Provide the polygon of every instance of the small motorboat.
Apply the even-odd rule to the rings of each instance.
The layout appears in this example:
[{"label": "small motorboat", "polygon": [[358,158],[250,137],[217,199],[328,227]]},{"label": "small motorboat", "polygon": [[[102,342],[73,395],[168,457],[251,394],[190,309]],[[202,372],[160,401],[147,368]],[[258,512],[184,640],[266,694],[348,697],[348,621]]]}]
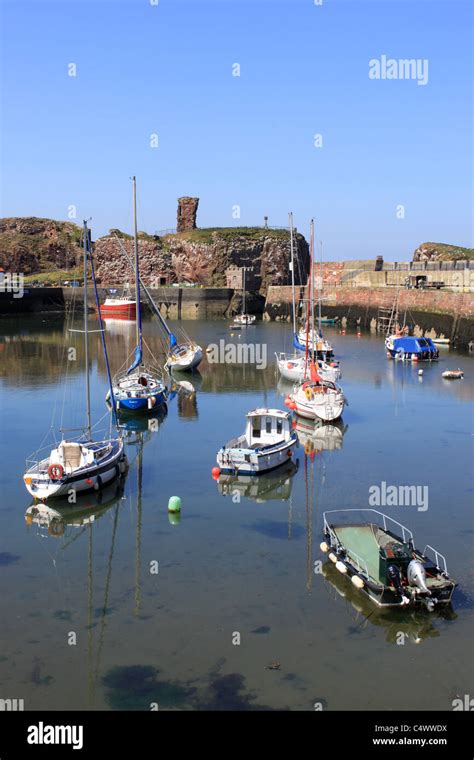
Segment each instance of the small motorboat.
[{"label": "small motorboat", "polygon": [[329,510],[323,514],[325,540],[321,543],[320,548],[334,564],[337,570],[348,578],[356,588],[366,595],[379,607],[411,607],[424,606],[430,613],[439,605],[449,604],[456,584],[448,574],[445,557],[428,544],[421,551],[415,547],[412,532],[400,523],[377,510],[369,509]]},{"label": "small motorboat", "polygon": [[431,338],[425,338],[400,334],[386,336],[385,345],[389,357],[401,361],[433,361],[439,359],[439,352]]},{"label": "small motorboat", "polygon": [[220,449],[217,455],[217,463],[222,473],[249,475],[257,475],[263,472],[267,472],[285,463],[292,456],[298,440],[296,433],[292,430],[290,413],[276,409],[258,408],[248,413],[245,433],[239,437],[231,440]]},{"label": "small motorboat", "polygon": [[320,323],[323,325],[335,325],[338,320],[338,318],[337,317],[333,318],[325,317],[321,317]]},{"label": "small motorboat", "polygon": [[464,375],[463,371],[459,369],[455,370],[450,370],[444,371],[441,376],[445,379],[463,379]]},{"label": "small motorboat", "polygon": [[244,313],[241,314],[234,317],[231,326],[247,326],[254,325],[256,320],[256,316]]},{"label": "small motorboat", "polygon": [[116,296],[116,289],[109,289],[109,294],[99,308],[101,316],[106,319],[111,318],[129,320],[135,320],[136,316],[136,300],[131,294],[128,284],[121,296]]},{"label": "small motorboat", "polygon": [[433,343],[438,345],[445,346],[450,346],[451,342],[449,338],[442,337],[438,337],[436,338],[432,338]]},{"label": "small motorboat", "polygon": [[[309,377],[309,363],[305,356],[299,355],[293,355],[280,352],[281,353],[275,354],[278,369],[282,377],[294,383],[303,381],[305,377]],[[340,379],[342,375],[339,362],[332,360],[327,362],[318,358],[317,363],[318,373],[322,379],[334,382]]]}]

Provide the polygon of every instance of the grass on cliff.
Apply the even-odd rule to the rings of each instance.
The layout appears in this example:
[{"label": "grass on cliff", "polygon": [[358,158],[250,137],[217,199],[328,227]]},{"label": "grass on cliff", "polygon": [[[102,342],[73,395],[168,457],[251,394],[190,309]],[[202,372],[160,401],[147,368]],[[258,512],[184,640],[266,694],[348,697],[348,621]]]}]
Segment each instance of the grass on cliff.
[{"label": "grass on cliff", "polygon": [[474,249],[447,244],[429,242],[421,244],[420,248],[430,248],[434,249],[438,252],[440,260],[470,260],[474,259]]},{"label": "grass on cliff", "polygon": [[212,227],[210,228],[199,228],[178,233],[174,233],[164,236],[164,239],[171,238],[176,238],[199,243],[212,243],[216,237],[221,240],[227,240],[231,241],[237,237],[244,238],[248,240],[256,240],[263,237],[270,237],[278,239],[288,238],[289,234],[288,230],[284,229],[272,229],[261,227]]},{"label": "grass on cliff", "polygon": [[60,286],[64,281],[71,280],[82,280],[83,274],[83,267],[78,267],[78,268],[66,270],[55,270],[47,272],[39,272],[25,276],[24,279],[25,284],[30,284],[34,282],[40,283],[43,285]]}]

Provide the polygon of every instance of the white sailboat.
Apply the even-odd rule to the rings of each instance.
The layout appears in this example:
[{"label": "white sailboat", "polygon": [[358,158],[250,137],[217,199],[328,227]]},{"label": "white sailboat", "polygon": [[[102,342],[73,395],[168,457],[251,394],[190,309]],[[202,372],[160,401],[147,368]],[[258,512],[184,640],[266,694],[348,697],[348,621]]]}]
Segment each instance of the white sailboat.
[{"label": "white sailboat", "polygon": [[[99,302],[93,265],[89,229],[84,221],[84,331],[78,331],[84,333],[86,380],[85,384],[86,396],[86,423],[78,439],[64,437],[65,429],[60,430],[62,437],[60,443],[53,448],[47,457],[40,459],[34,457],[28,461],[29,466],[23,478],[27,490],[35,499],[43,501],[50,498],[68,495],[72,492],[82,492],[90,490],[98,490],[126,471],[128,464],[115,413],[114,421],[118,437],[94,442],[92,435],[90,392],[88,305],[87,283],[88,279],[88,264],[90,264],[96,299],[96,306],[99,307]],[[99,312],[100,331],[109,380],[111,385],[110,373],[101,316]]]},{"label": "white sailboat", "polygon": [[[302,355],[300,350],[289,354],[282,352],[275,354],[278,369],[281,376],[286,379],[292,382],[300,382],[309,377],[309,363],[306,355]],[[293,337],[295,348],[299,348],[300,339],[296,329],[296,310],[294,264],[294,238],[293,215],[290,211],[289,216],[292,285],[292,305]],[[336,382],[341,376],[341,371],[338,363],[333,361],[328,362],[321,358],[317,358],[318,373],[322,379]],[[311,288],[312,272],[314,264],[311,261],[311,269],[309,281]],[[321,350],[330,348],[332,353],[332,347],[328,345],[325,346],[321,345]],[[303,340],[305,347],[308,337],[305,333]]]},{"label": "white sailboat", "polygon": [[140,283],[136,197],[136,176],[132,177],[133,191],[134,235],[135,269],[136,309],[136,346],[133,362],[124,374],[120,372],[114,377],[112,392],[108,392],[106,399],[109,403],[113,398],[113,406],[118,410],[137,412],[148,412],[165,403],[167,398],[167,390],[158,368],[145,363],[143,359],[143,345],[141,311],[140,294]]},{"label": "white sailboat", "polygon": [[231,327],[235,326],[239,327],[246,326],[251,326],[255,324],[256,319],[255,315],[247,314],[246,311],[246,273],[247,267],[242,267],[243,271],[243,277],[242,300],[242,313],[234,317]]},{"label": "white sailboat", "polygon": [[[301,416],[310,419],[321,419],[325,421],[337,420],[342,414],[346,401],[342,389],[333,381],[323,379],[319,374],[315,361],[312,359],[309,366],[309,379],[296,386],[285,402],[287,406]],[[314,223],[311,219],[310,236],[311,278],[312,282],[311,291],[311,301],[310,316],[312,345],[315,345],[314,299]],[[306,359],[310,350],[309,324],[306,339]]]}]

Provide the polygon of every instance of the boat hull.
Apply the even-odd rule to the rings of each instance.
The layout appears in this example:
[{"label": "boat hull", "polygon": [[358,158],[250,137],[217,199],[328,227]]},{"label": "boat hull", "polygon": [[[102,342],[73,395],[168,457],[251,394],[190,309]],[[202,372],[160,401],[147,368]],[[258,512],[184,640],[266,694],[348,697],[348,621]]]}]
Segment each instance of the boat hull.
[{"label": "boat hull", "polygon": [[219,451],[217,457],[217,462],[222,474],[234,474],[250,476],[256,476],[275,469],[288,461],[293,455],[294,450],[297,444],[296,434],[292,439],[277,447],[263,448],[259,451],[252,449],[228,449],[224,448]]},{"label": "boat hull", "polygon": [[117,318],[133,320],[136,319],[136,305],[133,301],[129,303],[110,305],[102,304],[100,307],[100,313],[103,318]]},{"label": "boat hull", "polygon": [[203,354],[202,350],[199,346],[194,350],[190,350],[186,356],[180,357],[169,356],[167,363],[167,367],[171,370],[182,371],[192,371],[198,367],[202,360]]},{"label": "boat hull", "polygon": [[[39,465],[39,471],[45,474],[35,477],[35,473],[31,470],[26,473],[24,478],[25,486],[30,494],[37,500],[43,501],[51,498],[67,496],[73,491],[79,493],[101,489],[125,472],[128,465],[122,442],[118,440],[113,448],[110,456],[106,458],[100,466],[95,465],[84,467],[69,474],[65,474],[60,480],[53,481],[47,475],[49,459],[43,460]],[[26,481],[31,477],[31,482]]]},{"label": "boat hull", "polygon": [[116,404],[120,410],[139,412],[146,412],[151,411],[157,407],[160,406],[166,402],[166,396],[164,392],[159,392],[152,395],[141,398],[134,397],[126,398],[122,398],[114,396]]}]

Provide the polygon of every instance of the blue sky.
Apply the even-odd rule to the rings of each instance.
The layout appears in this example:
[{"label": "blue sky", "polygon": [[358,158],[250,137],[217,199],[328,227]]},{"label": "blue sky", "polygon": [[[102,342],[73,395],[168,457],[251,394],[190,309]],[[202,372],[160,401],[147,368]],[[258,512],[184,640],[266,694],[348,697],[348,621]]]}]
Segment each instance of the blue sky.
[{"label": "blue sky", "polygon": [[[150,232],[175,226],[177,196],[199,195],[198,226],[255,225],[267,214],[271,225],[286,225],[288,211],[292,209],[297,227],[307,235],[310,216],[316,219],[316,236],[324,242],[325,259],[368,258],[381,253],[389,260],[407,260],[419,243],[429,240],[472,246],[472,5],[467,1],[372,0],[368,2],[324,0],[320,7],[311,0],[161,0],[154,6],[147,0],[93,0],[32,3],[4,0],[2,31],[2,215],[68,218],[68,207],[75,205],[78,221],[91,215],[94,238],[114,227],[131,230],[131,174],[137,174],[139,198],[139,228]],[[373,80],[368,77],[369,60],[382,57],[428,59],[429,82],[424,87],[413,80]],[[149,147],[151,134],[158,134],[159,147]],[[77,66],[76,77],[67,76],[70,62]],[[314,134],[322,134],[322,147],[314,147]],[[240,77],[231,76],[234,63],[240,64]],[[404,206],[404,218],[396,218],[398,205]],[[240,219],[232,218],[235,205],[240,206]]]}]

